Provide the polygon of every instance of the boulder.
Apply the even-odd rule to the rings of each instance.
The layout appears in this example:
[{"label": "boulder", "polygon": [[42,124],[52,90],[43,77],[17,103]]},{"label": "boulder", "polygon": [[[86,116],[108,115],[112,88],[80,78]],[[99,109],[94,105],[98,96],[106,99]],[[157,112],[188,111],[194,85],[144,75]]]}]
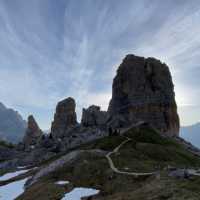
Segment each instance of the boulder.
[{"label": "boulder", "polygon": [[97,106],[93,105],[86,109],[83,109],[82,116],[81,124],[86,127],[93,126],[102,126],[106,124],[107,116],[107,112],[103,111],[102,112],[99,106]]},{"label": "boulder", "polygon": [[43,133],[39,127],[37,123],[32,115],[31,114],[28,118],[28,123],[24,138],[23,139],[23,143],[26,149],[29,148],[34,148],[34,147],[42,136],[43,134]]},{"label": "boulder", "polygon": [[[177,107],[175,99],[174,87],[169,69],[167,65],[158,60],[154,58],[148,58],[140,57],[133,55],[127,55],[119,67],[116,75],[113,81],[112,90],[112,98],[109,105],[108,112],[110,120],[110,126],[117,126],[124,127],[138,123],[140,121],[146,122],[150,124],[161,132],[170,136],[177,136],[179,133],[179,117],[177,113]],[[116,122],[113,125],[112,121]]]},{"label": "boulder", "polygon": [[174,170],[168,173],[168,176],[176,178],[184,179],[182,178],[188,179],[190,176],[189,171],[186,169],[178,169]]},{"label": "boulder", "polygon": [[77,125],[77,116],[75,111],[76,105],[75,101],[73,98],[69,97],[69,98],[63,100],[58,103],[56,108],[56,112],[54,116],[54,120],[52,123],[51,129],[51,133],[54,138],[56,138],[64,136],[67,130]]}]

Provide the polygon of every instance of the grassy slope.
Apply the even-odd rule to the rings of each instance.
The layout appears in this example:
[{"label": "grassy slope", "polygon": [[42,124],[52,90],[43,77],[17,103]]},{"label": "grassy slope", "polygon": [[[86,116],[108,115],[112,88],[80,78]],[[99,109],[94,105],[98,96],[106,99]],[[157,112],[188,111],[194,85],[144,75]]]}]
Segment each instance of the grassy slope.
[{"label": "grassy slope", "polygon": [[140,129],[139,131],[135,130],[130,131],[125,135],[133,140],[126,144],[121,151],[119,156],[117,155],[113,156],[113,159],[117,165],[122,168],[123,167],[128,167],[132,170],[137,171],[150,171],[166,167],[168,165],[179,167],[200,167],[200,159],[189,152],[181,145],[177,143],[172,139],[162,137],[151,129]]},{"label": "grassy slope", "polygon": [[[156,170],[159,168],[161,171],[161,178],[157,179],[154,177],[136,179],[132,177],[124,175],[119,175],[112,172],[105,157],[97,157],[88,153],[80,157],[79,161],[70,166],[65,166],[53,173],[45,177],[26,191],[18,200],[31,200],[35,199],[48,200],[59,199],[63,196],[65,191],[67,191],[76,186],[91,187],[101,190],[101,196],[95,198],[102,200],[109,200],[113,199],[118,200],[135,200],[158,199],[162,200],[167,199],[172,200],[174,199],[179,200],[186,199],[199,200],[200,190],[200,178],[194,177],[189,180],[180,180],[168,177],[163,168],[168,165],[182,167],[200,167],[200,158],[193,155],[172,139],[165,139],[152,130],[146,128],[141,130],[133,129],[126,133],[127,136],[133,139],[120,149],[120,153],[112,156],[116,166],[121,169],[131,171],[143,171],[147,172]],[[108,137],[97,140],[86,145],[82,145],[80,149],[92,149],[96,148],[108,151],[112,150],[122,142],[126,137],[117,136],[115,137]],[[52,183],[59,180],[67,180],[74,184],[66,186],[59,186]]]}]

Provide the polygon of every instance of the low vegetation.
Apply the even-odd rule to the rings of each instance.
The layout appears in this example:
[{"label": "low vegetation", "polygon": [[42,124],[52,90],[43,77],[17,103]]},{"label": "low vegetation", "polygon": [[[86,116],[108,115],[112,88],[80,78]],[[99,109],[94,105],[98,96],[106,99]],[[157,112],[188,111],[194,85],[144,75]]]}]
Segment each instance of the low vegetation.
[{"label": "low vegetation", "polygon": [[[106,156],[96,156],[91,153],[85,153],[76,161],[70,165],[65,165],[61,168],[46,176],[29,188],[16,200],[31,200],[35,199],[48,200],[61,199],[64,195],[64,193],[75,187],[89,187],[97,189],[102,192],[94,198],[97,200],[133,200],[158,200],[156,199],[164,200],[168,199],[185,200],[199,200],[200,190],[200,177],[192,177],[189,179],[178,179],[169,177],[166,168],[168,166],[182,168],[187,167],[196,168],[200,168],[200,158],[187,151],[184,147],[172,139],[164,138],[151,129],[144,128],[129,130],[124,136],[114,136],[96,140],[80,147],[82,149],[99,149],[110,152],[128,137],[132,139],[121,148],[117,154],[113,154],[112,158],[116,166],[121,170],[135,172],[148,172],[155,171],[159,172],[160,176],[142,177],[135,178],[127,175],[120,175],[115,173],[111,170],[105,157]],[[65,180],[70,181],[70,184],[63,186],[56,185],[55,182],[61,180]]]}]

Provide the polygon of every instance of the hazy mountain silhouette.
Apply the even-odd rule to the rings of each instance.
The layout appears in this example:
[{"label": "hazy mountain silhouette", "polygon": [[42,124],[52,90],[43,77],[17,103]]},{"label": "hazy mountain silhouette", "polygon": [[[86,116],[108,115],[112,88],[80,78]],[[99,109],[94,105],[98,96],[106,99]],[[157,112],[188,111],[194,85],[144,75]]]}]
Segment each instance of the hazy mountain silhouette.
[{"label": "hazy mountain silhouette", "polygon": [[194,145],[200,148],[200,122],[198,123],[197,123],[193,125],[189,126],[181,127],[180,134],[181,138],[182,137],[193,144]]},{"label": "hazy mountain silhouette", "polygon": [[17,111],[14,110],[6,107],[3,103],[0,103],[0,139],[6,140],[13,143],[16,143],[20,141],[24,135],[25,130],[26,126],[26,122]]}]

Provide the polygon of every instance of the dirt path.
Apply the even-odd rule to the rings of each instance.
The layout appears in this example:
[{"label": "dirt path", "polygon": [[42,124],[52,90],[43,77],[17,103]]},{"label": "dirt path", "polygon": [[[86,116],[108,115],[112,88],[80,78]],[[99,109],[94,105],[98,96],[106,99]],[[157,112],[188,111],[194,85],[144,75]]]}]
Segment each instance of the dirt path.
[{"label": "dirt path", "polygon": [[156,172],[147,173],[143,173],[131,172],[121,171],[115,167],[115,166],[111,158],[111,155],[117,153],[120,149],[121,147],[133,139],[126,137],[128,138],[124,141],[111,152],[109,152],[106,156],[107,159],[109,163],[110,167],[115,173],[127,175],[138,177],[139,176],[148,176],[156,174]]}]

